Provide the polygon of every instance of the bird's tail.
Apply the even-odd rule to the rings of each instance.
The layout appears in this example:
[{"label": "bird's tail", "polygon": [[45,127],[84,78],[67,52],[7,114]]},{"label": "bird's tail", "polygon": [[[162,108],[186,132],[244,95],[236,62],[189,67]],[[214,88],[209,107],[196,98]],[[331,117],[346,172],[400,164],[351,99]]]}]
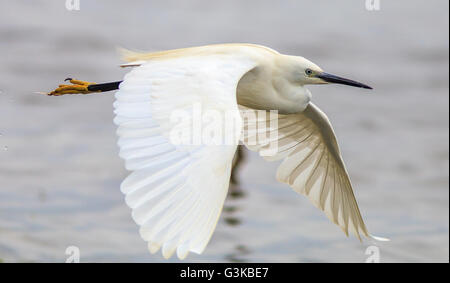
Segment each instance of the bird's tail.
[{"label": "bird's tail", "polygon": [[128,63],[121,64],[120,67],[135,67],[139,66],[146,61],[141,59],[145,53],[141,52],[132,51],[124,48],[118,47],[117,50],[120,55],[121,55],[121,59]]},{"label": "bird's tail", "polygon": [[117,50],[120,55],[122,60],[126,62],[131,62],[135,61],[140,60],[140,56],[141,58],[144,53],[142,52],[138,52],[123,48],[119,47],[118,46]]}]

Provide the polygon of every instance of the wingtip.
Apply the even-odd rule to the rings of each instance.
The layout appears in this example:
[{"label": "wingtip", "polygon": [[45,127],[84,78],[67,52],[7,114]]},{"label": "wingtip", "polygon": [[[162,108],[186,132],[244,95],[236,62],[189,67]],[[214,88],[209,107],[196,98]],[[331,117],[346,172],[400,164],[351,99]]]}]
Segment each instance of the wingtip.
[{"label": "wingtip", "polygon": [[185,243],[178,246],[176,253],[177,253],[177,257],[181,260],[183,260],[188,256],[189,252],[189,244],[187,243]]},{"label": "wingtip", "polygon": [[149,242],[148,243],[148,249],[151,254],[153,254],[157,253],[160,248],[160,245],[155,243]]},{"label": "wingtip", "polygon": [[167,259],[171,258],[174,253],[175,252],[177,247],[171,243],[167,243],[167,242],[163,244],[162,250],[162,254],[165,259]]},{"label": "wingtip", "polygon": [[380,237],[372,235],[369,235],[370,238],[374,240],[383,242],[387,242],[392,241],[388,238]]}]

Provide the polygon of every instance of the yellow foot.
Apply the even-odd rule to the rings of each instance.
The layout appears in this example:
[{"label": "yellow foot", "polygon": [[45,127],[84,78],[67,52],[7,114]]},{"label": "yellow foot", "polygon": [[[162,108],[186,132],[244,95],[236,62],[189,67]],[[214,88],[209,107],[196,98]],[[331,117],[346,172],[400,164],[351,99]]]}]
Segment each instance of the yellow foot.
[{"label": "yellow foot", "polygon": [[47,95],[52,96],[59,96],[67,94],[86,94],[94,92],[88,90],[88,86],[96,83],[82,81],[70,78],[68,78],[64,80],[67,81],[71,81],[69,82],[73,84],[71,85],[59,85],[59,87],[52,91],[48,93],[47,94]]}]

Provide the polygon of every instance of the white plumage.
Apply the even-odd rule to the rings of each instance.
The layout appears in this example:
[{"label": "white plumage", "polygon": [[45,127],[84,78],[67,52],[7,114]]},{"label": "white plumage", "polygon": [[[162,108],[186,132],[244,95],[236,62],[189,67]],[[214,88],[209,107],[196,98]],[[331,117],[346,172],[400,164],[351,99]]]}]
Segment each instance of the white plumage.
[{"label": "white plumage", "polygon": [[[267,121],[243,119],[244,131],[242,137],[244,142],[256,134],[247,126],[257,123],[259,131],[279,131],[277,140],[258,138],[256,144],[248,145],[249,149],[258,151],[268,160],[284,159],[277,172],[277,180],[289,184],[295,191],[305,195],[347,234],[350,229],[359,239],[360,235],[370,236],[360,214],[344,164],[329,119],[310,100],[310,93],[303,86],[309,83],[326,83],[322,78],[304,76],[306,68],[320,75],[322,70],[314,64],[303,58],[283,55],[265,47],[245,44],[232,44],[201,47],[147,54],[127,53],[130,63],[123,65],[135,67],[125,77],[116,94],[115,111],[115,122],[118,126],[120,155],[125,161],[127,169],[133,171],[122,183],[121,190],[126,196],[126,203],[132,210],[132,217],[140,227],[140,234],[148,244],[150,252],[154,253],[161,248],[164,257],[168,259],[175,251],[180,259],[185,258],[189,251],[202,254],[215,228],[228,190],[232,159],[236,150],[237,142],[231,145],[197,144],[175,144],[170,136],[174,126],[171,116],[174,110],[193,114],[195,105],[221,113],[238,110],[238,101],[242,109],[254,108],[267,110],[276,109],[280,111],[277,130],[260,126]],[[192,119],[181,126],[192,129]],[[223,135],[240,135],[224,131]],[[243,121],[237,117],[238,126]],[[276,152],[270,149],[276,144]]]},{"label": "white plumage", "polygon": [[[268,131],[278,131],[279,140],[271,140],[268,135],[259,135],[255,132],[245,133],[244,138],[245,143],[248,139],[257,141],[256,145],[248,146],[250,150],[258,151],[265,159],[270,161],[284,159],[277,171],[277,180],[290,185],[296,192],[306,195],[314,205],[326,213],[327,217],[336,224],[340,226],[347,235],[349,230],[360,239],[360,233],[366,236],[369,235],[358,208],[347,172],[345,168],[333,130],[326,115],[311,102],[306,110],[301,113],[286,115],[278,115],[278,128],[268,128]],[[262,121],[246,120],[245,128],[255,128],[250,125],[259,122],[261,130]],[[276,145],[276,152],[271,150]]]},{"label": "white plumage", "polygon": [[[176,249],[179,258],[184,258],[189,251],[201,253],[210,239],[220,214],[227,192],[231,169],[231,163],[237,145],[175,145],[170,142],[171,112],[176,109],[190,111],[195,103],[201,104],[203,108],[214,109],[220,111],[237,110],[235,91],[239,78],[255,65],[251,62],[243,62],[230,56],[208,56],[201,59],[180,57],[162,61],[148,62],[134,69],[127,75],[116,94],[115,111],[116,115],[115,122],[119,127],[117,132],[119,136],[120,155],[126,162],[126,168],[133,171],[122,184],[121,189],[126,196],[126,202],[132,209],[132,217],[141,228],[140,232],[143,239],[147,241],[151,252],[156,252],[161,246],[164,257],[169,258]],[[186,124],[188,128],[192,125]]]}]

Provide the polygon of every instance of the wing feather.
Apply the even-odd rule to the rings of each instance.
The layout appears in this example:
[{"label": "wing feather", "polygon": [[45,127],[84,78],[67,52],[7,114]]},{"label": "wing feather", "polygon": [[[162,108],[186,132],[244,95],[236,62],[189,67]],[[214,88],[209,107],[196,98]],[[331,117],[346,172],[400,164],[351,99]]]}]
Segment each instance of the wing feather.
[{"label": "wing feather", "polygon": [[[114,121],[118,126],[120,157],[124,159],[127,170],[134,171],[121,183],[121,190],[125,195],[125,201],[132,210],[132,218],[140,227],[140,235],[147,242],[150,252],[154,253],[161,249],[163,256],[167,258],[176,252],[179,258],[185,258],[189,252],[201,253],[209,241],[219,218],[228,187],[232,160],[237,144],[228,145],[190,144],[176,144],[170,137],[175,125],[184,130],[192,129],[195,104],[200,106],[204,109],[222,112],[238,110],[235,94],[238,80],[255,65],[251,61],[225,54],[205,56],[179,57],[162,60],[142,62],[128,74],[120,85],[114,105],[116,117]],[[173,125],[172,116],[174,111],[183,112],[190,118]]]},{"label": "wing feather", "polygon": [[[283,159],[277,171],[277,179],[281,182],[289,184],[296,192],[306,195],[315,206],[324,211],[327,217],[341,228],[347,236],[351,232],[360,240],[360,234],[368,237],[372,237],[368,232],[359,210],[348,174],[341,156],[334,132],[326,115],[311,102],[304,112],[296,114],[268,116],[272,118],[260,119],[244,119],[250,115],[242,115],[244,124],[243,140],[249,149],[257,151],[268,161]],[[241,106],[242,111],[251,111],[253,110]],[[277,118],[279,122],[267,124]],[[255,114],[249,116],[254,117],[259,115]]]}]

